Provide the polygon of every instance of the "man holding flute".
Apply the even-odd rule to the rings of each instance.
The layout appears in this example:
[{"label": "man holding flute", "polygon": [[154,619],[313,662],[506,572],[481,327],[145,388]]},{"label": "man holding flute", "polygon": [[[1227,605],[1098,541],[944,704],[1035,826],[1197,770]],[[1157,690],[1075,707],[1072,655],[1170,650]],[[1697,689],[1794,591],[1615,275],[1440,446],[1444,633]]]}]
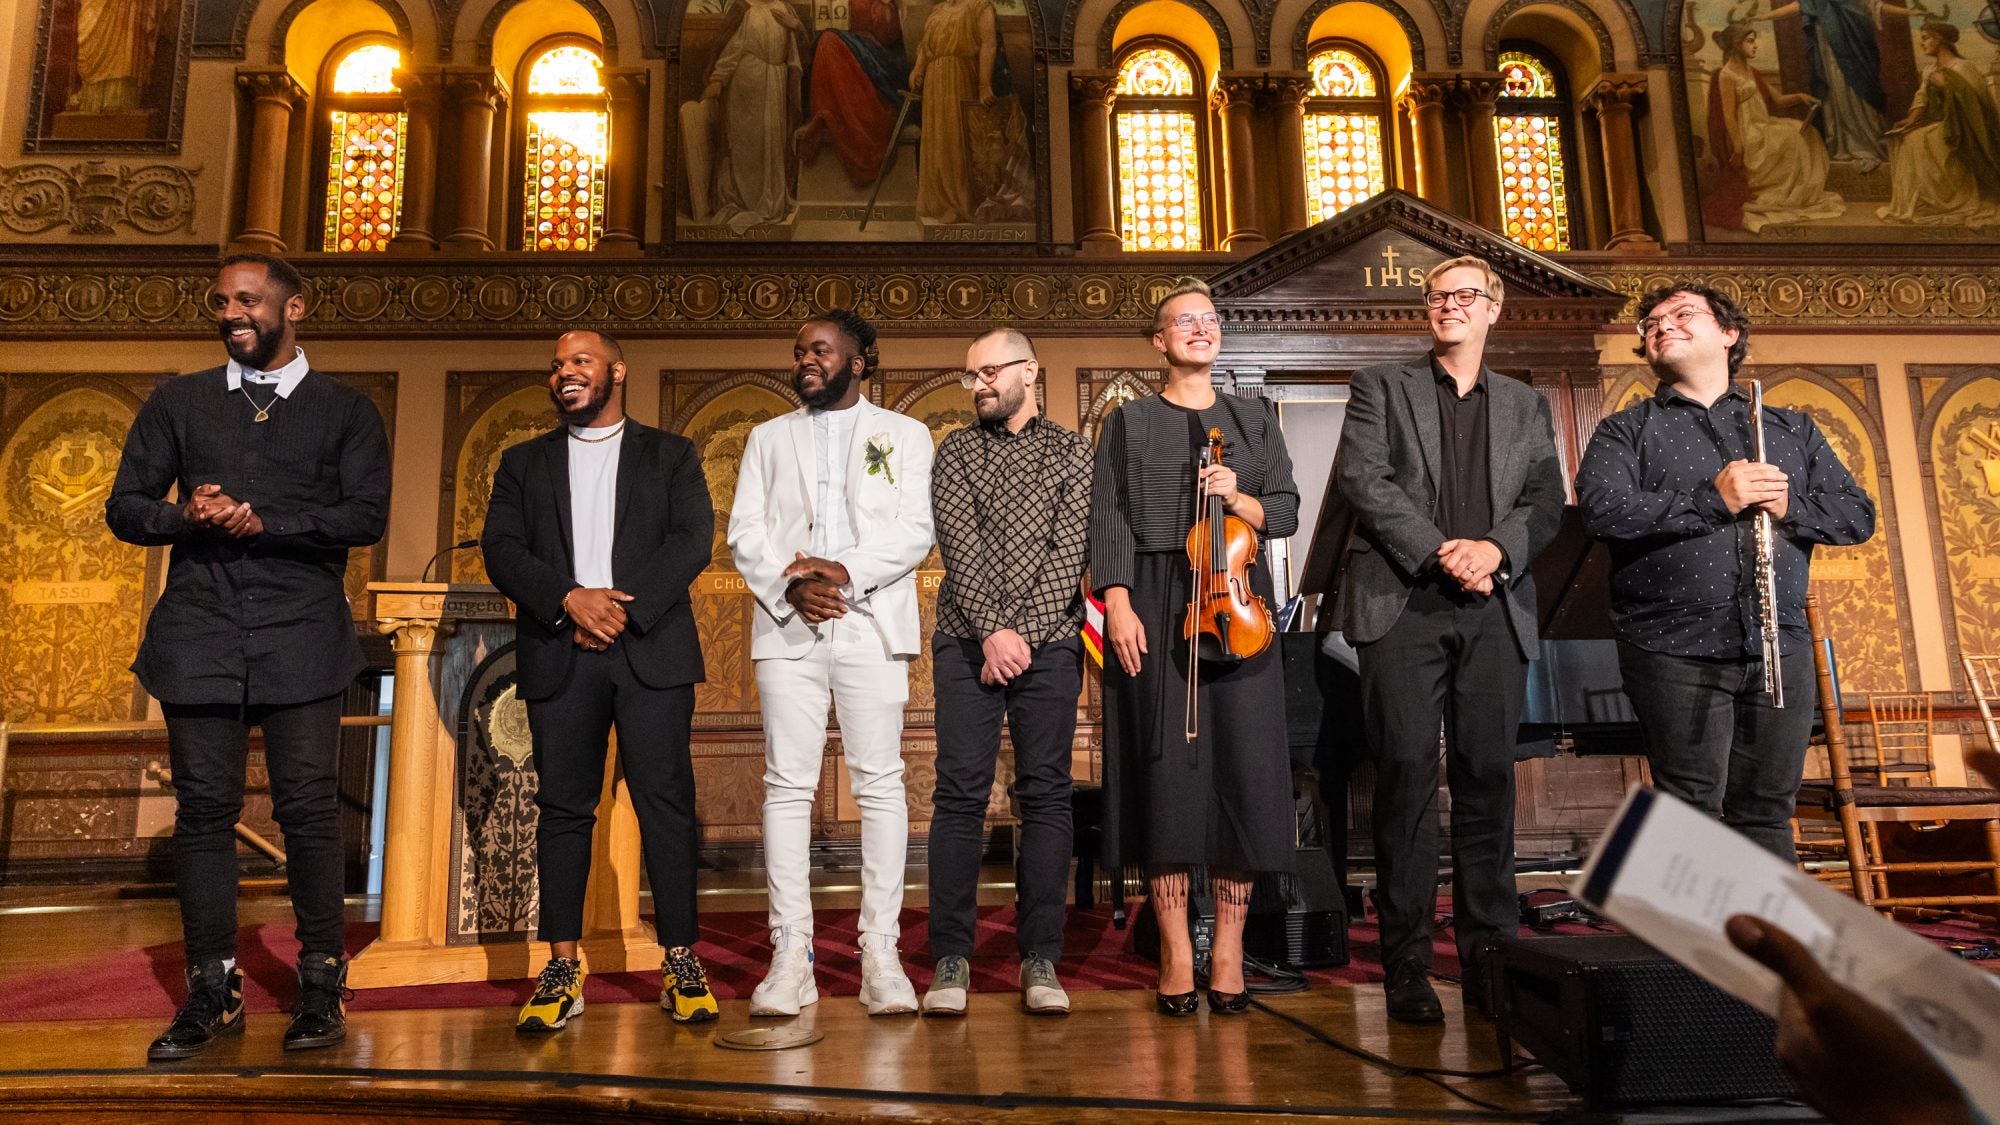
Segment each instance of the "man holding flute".
[{"label": "man holding flute", "polygon": [[[1675,284],[1647,293],[1638,304],[1639,354],[1660,380],[1654,395],[1604,419],[1589,443],[1575,485],[1589,533],[1609,543],[1613,561],[1611,609],[1624,685],[1644,730],[1655,785],[1704,808],[1775,854],[1796,862],[1789,824],[1811,728],[1814,677],[1804,610],[1813,546],[1860,544],[1874,533],[1874,508],[1808,414],[1766,406],[1753,417],[1751,387],[1735,380],[1748,352],[1749,320],[1726,294],[1700,284]],[[1767,689],[1766,621],[1776,624],[1777,676],[1782,703]],[[1771,583],[1760,582],[1756,524],[1769,517]],[[1775,612],[1767,614],[1759,588],[1776,590]],[[1756,460],[1760,425],[1765,456]]]}]

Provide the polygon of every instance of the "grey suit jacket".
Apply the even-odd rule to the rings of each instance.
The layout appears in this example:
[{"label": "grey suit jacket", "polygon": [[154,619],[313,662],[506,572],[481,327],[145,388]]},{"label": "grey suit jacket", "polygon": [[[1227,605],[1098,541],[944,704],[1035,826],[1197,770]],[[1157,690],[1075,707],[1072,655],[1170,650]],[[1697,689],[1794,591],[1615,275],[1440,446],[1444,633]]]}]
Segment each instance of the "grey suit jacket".
[{"label": "grey suit jacket", "polygon": [[[1417,577],[1431,565],[1445,537],[1435,522],[1442,435],[1432,368],[1428,355],[1412,363],[1380,365],[1355,373],[1328,495],[1332,523],[1322,520],[1323,534],[1335,535],[1339,621],[1349,642],[1361,644],[1383,638],[1402,615]],[[1528,385],[1488,370],[1489,477],[1495,525],[1484,537],[1500,545],[1507,557],[1495,579],[1495,595],[1504,599],[1523,658],[1532,659],[1540,652],[1531,561],[1556,535],[1566,494],[1547,401]]]}]

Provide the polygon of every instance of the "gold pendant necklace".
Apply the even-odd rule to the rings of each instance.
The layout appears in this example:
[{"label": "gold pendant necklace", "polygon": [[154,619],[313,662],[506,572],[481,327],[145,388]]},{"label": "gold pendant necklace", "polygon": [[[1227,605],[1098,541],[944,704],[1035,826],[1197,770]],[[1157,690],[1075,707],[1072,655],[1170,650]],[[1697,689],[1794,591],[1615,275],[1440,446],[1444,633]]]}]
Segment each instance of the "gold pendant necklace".
[{"label": "gold pendant necklace", "polygon": [[241,389],[252,406],[257,408],[252,422],[263,423],[269,420],[270,410],[274,407],[276,402],[282,395],[274,391],[271,401],[259,407],[249,392],[246,383]]},{"label": "gold pendant necklace", "polygon": [[572,430],[570,436],[580,442],[594,444],[607,441],[621,433],[626,420],[622,418],[615,428],[600,437],[585,437]]}]

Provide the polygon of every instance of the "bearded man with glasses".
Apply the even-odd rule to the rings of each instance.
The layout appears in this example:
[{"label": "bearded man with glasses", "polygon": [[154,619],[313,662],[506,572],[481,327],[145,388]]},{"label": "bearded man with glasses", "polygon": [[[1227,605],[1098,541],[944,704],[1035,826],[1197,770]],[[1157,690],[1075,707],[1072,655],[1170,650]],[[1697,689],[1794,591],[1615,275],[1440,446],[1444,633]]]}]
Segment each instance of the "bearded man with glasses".
[{"label": "bearded man with glasses", "polygon": [[926,1016],[962,1016],[967,1006],[984,823],[1005,721],[1013,734],[1013,802],[1022,822],[1017,864],[1019,977],[1023,1008],[1033,1014],[1066,1014],[1070,1003],[1054,972],[1061,950],[1072,841],[1071,754],[1082,671],[1083,574],[1091,504],[1091,447],[1084,438],[1042,417],[1033,391],[1040,372],[1032,343],[1022,332],[1004,327],[985,332],[970,345],[962,383],[971,392],[979,424],[954,431],[938,448],[930,487],[933,517],[945,571],[931,640],[938,748],[930,839],[930,949],[938,968],[922,1003]]},{"label": "bearded man with glasses", "polygon": [[1377,770],[1374,817],[1385,988],[1389,1017],[1404,1023],[1437,1023],[1445,1014],[1429,981],[1439,853],[1436,810],[1442,723],[1451,805],[1454,927],[1467,1001],[1485,1009],[1480,961],[1483,947],[1515,932],[1517,916],[1513,841],[1515,736],[1523,707],[1527,662],[1540,651],[1531,562],[1556,534],[1565,493],[1548,405],[1528,384],[1493,372],[1482,359],[1489,330],[1500,317],[1503,283],[1483,259],[1464,256],[1439,264],[1425,278],[1432,352],[1419,360],[1374,367],[1355,373],[1330,487],[1334,534],[1347,538],[1335,612],[1348,641],[1358,649],[1364,724]]},{"label": "bearded man with glasses", "polygon": [[[1797,861],[1790,825],[1811,727],[1814,674],[1803,608],[1813,545],[1847,545],[1868,540],[1874,529],[1874,507],[1807,414],[1768,406],[1753,419],[1749,393],[1735,379],[1747,355],[1750,321],[1726,295],[1703,285],[1678,284],[1649,292],[1638,305],[1639,354],[1660,380],[1655,394],[1603,420],[1586,449],[1575,487],[1589,533],[1608,542],[1613,564],[1610,605],[1624,686],[1644,730],[1654,785],[1702,808],[1789,862]],[[1755,516],[1772,515],[1784,708],[1776,708],[1765,691],[1759,597],[1755,588]],[[1763,464],[1752,459],[1760,424],[1767,440]]]}]

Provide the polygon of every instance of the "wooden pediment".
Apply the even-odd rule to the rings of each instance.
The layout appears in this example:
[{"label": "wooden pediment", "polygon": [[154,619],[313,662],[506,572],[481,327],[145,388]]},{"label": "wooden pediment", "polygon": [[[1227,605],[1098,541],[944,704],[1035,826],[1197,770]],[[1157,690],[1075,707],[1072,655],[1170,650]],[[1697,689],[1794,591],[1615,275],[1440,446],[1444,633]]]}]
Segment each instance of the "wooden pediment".
[{"label": "wooden pediment", "polygon": [[1628,299],[1547,257],[1524,249],[1495,233],[1433,207],[1407,192],[1392,189],[1336,216],[1307,228],[1209,279],[1217,308],[1230,323],[1276,329],[1291,324],[1310,331],[1331,325],[1404,331],[1424,321],[1423,276],[1435,264],[1468,253],[1490,261],[1506,285],[1503,323],[1525,320],[1572,329],[1597,330],[1616,318]]}]

